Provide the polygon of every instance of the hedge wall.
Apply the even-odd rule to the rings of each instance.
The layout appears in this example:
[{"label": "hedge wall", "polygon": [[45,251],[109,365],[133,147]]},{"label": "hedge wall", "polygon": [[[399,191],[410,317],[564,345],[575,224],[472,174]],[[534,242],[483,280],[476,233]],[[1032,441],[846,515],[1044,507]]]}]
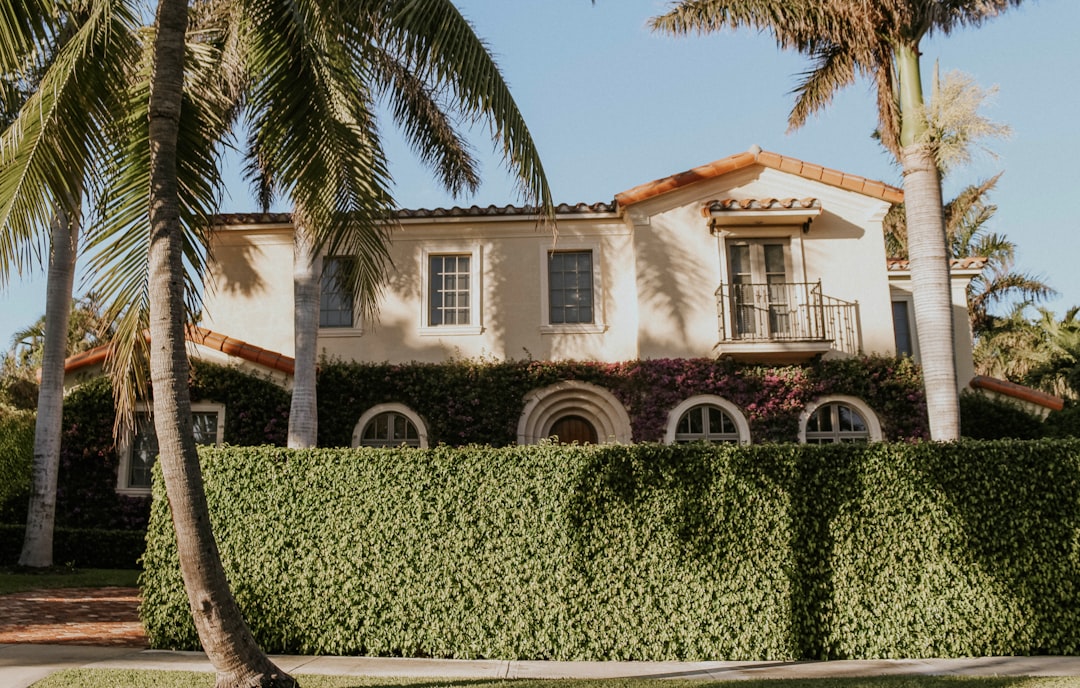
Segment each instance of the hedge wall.
[{"label": "hedge wall", "polygon": [[[709,659],[766,660],[1079,653],[1080,640],[1080,441],[1033,441],[804,446],[617,445],[409,450],[287,450],[272,448],[228,448],[203,452],[211,515],[234,591],[259,642],[270,652],[501,658],[687,660]],[[198,646],[181,585],[166,501],[155,499],[145,561],[143,619],[154,647],[194,649]]]}]

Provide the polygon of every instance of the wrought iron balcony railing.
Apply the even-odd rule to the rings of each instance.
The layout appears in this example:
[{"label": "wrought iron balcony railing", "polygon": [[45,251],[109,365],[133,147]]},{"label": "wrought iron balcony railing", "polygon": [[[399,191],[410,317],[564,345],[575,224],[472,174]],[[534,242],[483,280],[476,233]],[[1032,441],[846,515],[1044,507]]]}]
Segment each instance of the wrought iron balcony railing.
[{"label": "wrought iron balcony railing", "polygon": [[720,338],[720,342],[831,342],[834,349],[853,354],[859,351],[859,319],[858,304],[823,295],[819,281],[815,283],[754,283],[724,284],[716,291]]}]

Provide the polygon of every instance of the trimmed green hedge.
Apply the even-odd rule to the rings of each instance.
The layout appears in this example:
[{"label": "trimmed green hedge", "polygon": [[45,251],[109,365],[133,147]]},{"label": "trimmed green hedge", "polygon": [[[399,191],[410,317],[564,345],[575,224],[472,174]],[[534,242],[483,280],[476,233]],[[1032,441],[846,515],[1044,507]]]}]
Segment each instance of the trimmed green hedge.
[{"label": "trimmed green hedge", "polygon": [[[54,532],[54,561],[58,564],[70,564],[82,568],[139,569],[139,560],[145,548],[145,535],[142,531],[75,528],[58,527]],[[24,540],[25,526],[0,524],[0,565],[13,566],[17,564]]]},{"label": "trimmed green hedge", "polygon": [[[801,659],[1040,654],[1077,654],[1080,642],[1080,441],[884,444],[829,446],[602,445],[412,450],[288,450],[268,447],[207,450],[202,454],[213,521],[234,591],[259,642],[270,652],[551,659]],[[143,619],[154,647],[198,648],[183,591],[159,473],[145,559]]]},{"label": "trimmed green hedge", "polygon": [[0,506],[10,501],[21,501],[25,511],[29,495],[33,457],[35,425],[35,412],[20,410],[0,404]]}]

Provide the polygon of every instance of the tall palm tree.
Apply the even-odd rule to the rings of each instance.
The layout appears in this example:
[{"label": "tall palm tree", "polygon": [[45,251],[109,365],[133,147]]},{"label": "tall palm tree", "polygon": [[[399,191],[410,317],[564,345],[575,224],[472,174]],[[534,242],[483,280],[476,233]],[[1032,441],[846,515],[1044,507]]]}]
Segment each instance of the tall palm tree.
[{"label": "tall palm tree", "polygon": [[[44,567],[52,565],[52,544],[62,419],[64,360],[68,352],[68,329],[84,187],[96,156],[109,144],[103,133],[114,101],[111,87],[131,57],[126,13],[107,11],[100,4],[78,3],[64,6],[60,12],[36,13],[46,8],[38,2],[30,2],[5,14],[0,32],[8,41],[0,52],[0,67],[18,86],[5,92],[6,127],[0,142],[0,281],[4,283],[10,270],[25,268],[35,253],[49,253],[46,310],[35,432],[32,483],[23,548],[18,562],[23,566]],[[13,112],[11,93],[21,96],[17,114]],[[34,199],[22,189],[35,187],[42,191]]]},{"label": "tall palm tree", "polygon": [[[968,311],[971,328],[976,339],[986,334],[994,320],[990,312],[992,307],[1008,302],[1035,303],[1056,295],[1055,291],[1039,277],[1013,269],[1016,244],[1003,234],[990,231],[987,226],[998,208],[987,198],[1001,177],[1000,173],[991,178],[966,187],[944,206],[946,241],[951,258],[981,257],[987,260],[985,269],[969,283],[967,290]],[[891,257],[907,257],[907,235],[903,204],[891,208],[885,220],[886,246]]]},{"label": "tall palm tree", "polygon": [[[454,112],[453,104],[440,101],[438,85],[430,83],[430,76],[412,70],[408,56],[395,45],[384,45],[373,38],[368,47],[371,84],[367,85],[369,94],[390,100],[392,118],[409,140],[420,160],[432,168],[443,187],[453,194],[476,190],[481,181],[477,164],[466,141],[455,126],[452,114],[464,115],[469,119],[468,113]],[[320,274],[316,270],[316,257],[310,232],[302,210],[298,208],[293,213],[294,235],[294,371],[288,431],[288,446],[299,448],[316,447],[318,422],[317,412],[316,372],[321,282],[325,279],[337,280],[341,292],[355,297],[362,318],[375,315],[383,270],[365,282],[357,294],[353,288],[357,281],[352,272],[353,264],[337,259]],[[258,158],[252,160],[248,169],[255,176],[265,213],[273,192],[273,184],[258,166]],[[391,229],[397,224],[388,216],[385,221]]]},{"label": "tall palm tree", "polygon": [[1022,0],[680,0],[666,13],[651,19],[653,29],[677,35],[744,28],[772,32],[780,48],[795,50],[808,56],[813,64],[796,89],[797,100],[789,118],[789,127],[798,129],[811,114],[825,108],[838,90],[852,83],[859,74],[869,77],[876,86],[880,133],[883,144],[895,155],[903,170],[910,258],[916,316],[932,436],[936,440],[956,440],[959,436],[959,410],[947,254],[944,233],[940,176],[934,153],[934,143],[925,117],[919,57],[921,40],[934,31],[946,33],[963,25],[977,25]]},{"label": "tall palm tree", "polygon": [[[389,176],[367,94],[371,37],[396,47],[414,72],[444,87],[444,96],[461,112],[488,120],[509,166],[529,198],[550,210],[550,195],[533,141],[499,71],[483,43],[449,0],[335,2],[331,0],[196,0],[158,0],[153,30],[141,33],[128,24],[120,37],[144,38],[149,48],[142,70],[126,69],[125,78],[101,84],[101,90],[124,101],[126,146],[105,145],[105,152],[115,154],[102,207],[111,231],[97,231],[98,269],[114,268],[99,285],[102,294],[130,296],[129,303],[149,305],[150,367],[161,468],[173,518],[182,571],[200,641],[218,672],[218,685],[295,685],[257,647],[231,596],[212,533],[192,431],[184,323],[193,305],[192,272],[205,259],[199,248],[220,185],[216,154],[242,111],[250,125],[249,147],[259,156],[260,165],[310,221],[315,248],[355,257],[357,286],[377,276],[386,256],[384,221],[393,206]],[[33,50],[47,18],[68,9],[58,0],[0,0],[0,68]],[[64,188],[68,148],[83,142],[59,136],[47,159],[52,176],[13,190],[0,186],[0,197],[38,209]],[[31,100],[40,113],[50,107],[54,84],[96,64],[87,50],[52,65]],[[132,13],[133,0],[79,0],[103,21]],[[127,308],[117,329],[120,342],[141,342],[142,308]],[[26,240],[16,229],[1,224],[0,247]],[[135,268],[134,277],[125,281],[123,268]],[[113,359],[129,360],[122,350]]]}]

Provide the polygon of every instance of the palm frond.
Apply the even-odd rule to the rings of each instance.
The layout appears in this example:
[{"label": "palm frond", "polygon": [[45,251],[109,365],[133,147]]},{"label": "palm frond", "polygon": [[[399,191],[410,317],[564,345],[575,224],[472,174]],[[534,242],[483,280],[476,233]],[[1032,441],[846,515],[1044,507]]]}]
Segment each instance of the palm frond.
[{"label": "palm frond", "polygon": [[[408,0],[387,4],[384,28],[387,38],[400,48],[417,74],[447,87],[448,103],[464,115],[487,122],[493,137],[500,145],[503,161],[516,179],[519,192],[527,203],[538,205],[542,215],[554,220],[554,209],[549,188],[537,147],[505,80],[486,45],[450,0]],[[363,55],[364,35],[354,32],[351,37],[351,51],[356,58]]]},{"label": "palm frond", "polygon": [[803,126],[811,115],[821,111],[831,103],[836,92],[854,82],[857,68],[850,50],[845,47],[834,44],[827,44],[817,48],[811,56],[814,66],[800,75],[800,81],[793,93],[796,97],[795,105],[789,115],[788,124],[789,133]]},{"label": "palm frond", "polygon": [[42,230],[57,210],[78,216],[87,173],[91,171],[89,161],[104,155],[110,144],[106,132],[116,106],[115,95],[124,91],[128,71],[137,53],[132,35],[135,18],[125,0],[95,0],[82,23],[75,26],[69,39],[59,48],[36,90],[21,109],[17,118],[0,137],[0,284],[6,283],[12,268],[21,269],[44,254],[47,237]]},{"label": "palm frond", "polygon": [[464,191],[475,192],[481,181],[478,166],[468,142],[459,132],[440,101],[438,92],[426,83],[405,63],[380,46],[373,46],[370,62],[378,93],[390,101],[395,122],[405,135],[419,159],[435,171],[442,186],[455,196]]},{"label": "palm frond", "polygon": [[[131,425],[135,397],[146,392],[145,339],[149,306],[149,221],[150,155],[148,121],[151,31],[144,32],[143,65],[131,80],[125,118],[115,123],[115,138],[124,142],[112,150],[108,161],[109,183],[103,192],[98,222],[91,228],[88,249],[91,255],[90,273],[96,276],[92,289],[106,305],[106,310],[115,324],[114,345],[106,368],[113,378],[117,413],[117,432]],[[181,219],[184,230],[184,248],[186,309],[189,322],[200,309],[200,286],[205,271],[209,224],[218,207],[222,185],[218,155],[234,104],[218,89],[204,87],[216,69],[218,52],[211,43],[195,39],[188,45],[188,69],[177,148]]]}]

